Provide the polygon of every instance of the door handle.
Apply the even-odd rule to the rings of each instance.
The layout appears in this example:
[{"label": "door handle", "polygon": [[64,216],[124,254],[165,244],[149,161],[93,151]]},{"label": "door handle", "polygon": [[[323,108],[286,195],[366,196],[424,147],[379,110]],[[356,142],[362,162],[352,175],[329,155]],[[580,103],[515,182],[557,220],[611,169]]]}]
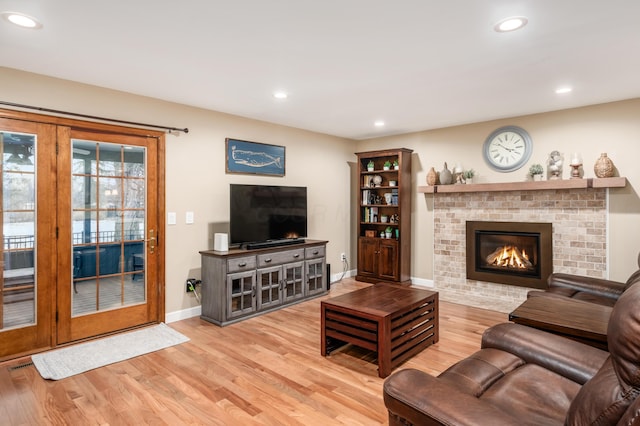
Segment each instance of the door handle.
[{"label": "door handle", "polygon": [[144,241],[149,243],[148,245],[150,253],[150,254],[154,254],[155,249],[156,245],[156,239],[155,232],[153,229],[149,230],[149,239],[148,239]]}]

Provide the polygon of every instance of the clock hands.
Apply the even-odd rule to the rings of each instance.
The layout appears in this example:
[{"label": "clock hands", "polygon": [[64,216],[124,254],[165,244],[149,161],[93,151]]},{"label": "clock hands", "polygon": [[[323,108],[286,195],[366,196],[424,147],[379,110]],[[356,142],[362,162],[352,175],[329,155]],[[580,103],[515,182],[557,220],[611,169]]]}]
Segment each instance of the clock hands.
[{"label": "clock hands", "polygon": [[506,147],[503,145],[499,143],[496,145],[510,152],[514,151],[513,150],[513,148],[510,148]]}]

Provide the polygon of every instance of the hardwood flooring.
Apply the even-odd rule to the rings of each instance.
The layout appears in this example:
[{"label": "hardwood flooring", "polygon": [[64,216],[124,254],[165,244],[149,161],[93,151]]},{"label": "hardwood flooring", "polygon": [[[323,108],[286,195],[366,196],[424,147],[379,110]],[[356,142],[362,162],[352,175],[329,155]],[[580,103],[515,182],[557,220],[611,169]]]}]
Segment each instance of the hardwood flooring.
[{"label": "hardwood flooring", "polygon": [[[15,368],[28,362],[28,358],[0,363],[0,423],[14,425],[125,425],[132,424],[177,425],[366,425],[387,424],[387,415],[382,398],[382,380],[378,376],[373,353],[353,347],[343,349],[326,358],[320,355],[320,300],[369,285],[348,279],[332,285],[331,294],[222,328],[194,317],[169,325],[189,337],[190,342],[58,381],[44,381],[33,365]],[[413,367],[436,375],[452,364],[479,349],[481,334],[488,326],[507,321],[507,314],[444,302],[440,303],[440,340],[403,364],[398,369]]]}]

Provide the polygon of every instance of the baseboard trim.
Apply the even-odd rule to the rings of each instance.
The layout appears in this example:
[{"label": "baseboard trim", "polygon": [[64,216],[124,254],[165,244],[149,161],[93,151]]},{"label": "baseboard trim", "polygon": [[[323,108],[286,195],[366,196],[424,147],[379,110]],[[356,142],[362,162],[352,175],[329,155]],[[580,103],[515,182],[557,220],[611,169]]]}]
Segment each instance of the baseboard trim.
[{"label": "baseboard trim", "polygon": [[202,315],[201,314],[201,306],[196,306],[187,309],[166,313],[165,318],[165,323],[176,322],[182,320]]}]

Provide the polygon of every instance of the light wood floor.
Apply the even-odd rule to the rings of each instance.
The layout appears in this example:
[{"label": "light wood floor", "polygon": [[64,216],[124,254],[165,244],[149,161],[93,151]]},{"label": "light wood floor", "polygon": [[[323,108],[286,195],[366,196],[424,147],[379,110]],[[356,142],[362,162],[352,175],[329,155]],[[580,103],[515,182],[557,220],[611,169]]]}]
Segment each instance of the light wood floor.
[{"label": "light wood floor", "polygon": [[[334,283],[328,295],[222,328],[196,318],[176,322],[169,325],[192,339],[186,343],[59,381],[44,381],[33,366],[14,369],[30,359],[15,360],[0,365],[0,423],[14,425],[105,425],[147,424],[162,425],[202,424],[211,425],[364,425],[388,424],[382,397],[383,379],[378,378],[376,365],[372,361],[375,354],[352,347],[335,352],[328,358],[320,357],[320,300],[368,285],[346,278],[340,283]],[[489,326],[507,320],[506,314],[441,301],[440,312],[440,340],[398,368],[412,367],[436,374],[478,349],[482,332]]]}]

